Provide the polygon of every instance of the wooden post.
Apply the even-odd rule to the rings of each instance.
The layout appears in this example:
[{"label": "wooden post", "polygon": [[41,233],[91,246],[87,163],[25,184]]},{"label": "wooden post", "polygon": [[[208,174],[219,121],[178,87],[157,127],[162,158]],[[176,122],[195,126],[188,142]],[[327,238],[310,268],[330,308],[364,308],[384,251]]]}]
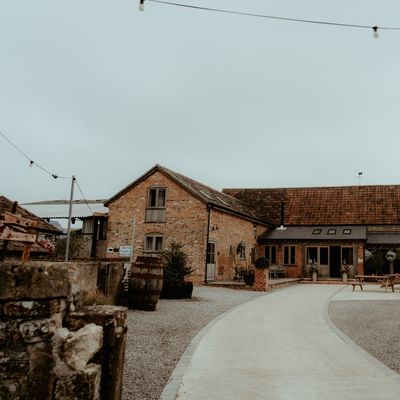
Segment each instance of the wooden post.
[{"label": "wooden post", "polygon": [[22,256],[21,260],[23,264],[29,261],[31,246],[31,244],[24,244]]},{"label": "wooden post", "polygon": [[[4,261],[6,257],[6,254],[9,240],[4,240],[3,245],[2,251],[0,253],[0,261]],[[14,214],[16,213],[17,209],[18,202],[14,202],[12,206],[11,213]]]}]

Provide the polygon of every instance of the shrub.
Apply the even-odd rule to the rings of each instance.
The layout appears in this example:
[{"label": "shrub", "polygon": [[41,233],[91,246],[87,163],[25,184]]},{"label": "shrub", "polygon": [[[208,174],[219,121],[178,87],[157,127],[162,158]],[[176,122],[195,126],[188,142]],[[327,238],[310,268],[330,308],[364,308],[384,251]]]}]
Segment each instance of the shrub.
[{"label": "shrub", "polygon": [[185,277],[194,271],[187,265],[187,255],[182,251],[183,245],[178,242],[172,241],[169,248],[165,249],[161,252],[161,256],[163,263],[164,268],[163,275],[164,286],[179,286],[185,284]]},{"label": "shrub", "polygon": [[269,267],[269,263],[267,259],[265,257],[259,256],[255,261],[255,266],[256,268],[265,269]]},{"label": "shrub", "polygon": [[98,305],[107,305],[112,304],[111,299],[105,295],[100,291],[96,290],[90,290],[92,291],[85,292],[83,295],[82,304],[83,306]]}]

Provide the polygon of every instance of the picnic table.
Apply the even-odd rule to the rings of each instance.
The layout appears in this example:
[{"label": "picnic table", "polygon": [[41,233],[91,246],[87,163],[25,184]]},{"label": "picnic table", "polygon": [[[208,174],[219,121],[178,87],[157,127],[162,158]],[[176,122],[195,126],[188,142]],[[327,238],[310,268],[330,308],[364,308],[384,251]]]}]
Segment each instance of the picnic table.
[{"label": "picnic table", "polygon": [[286,278],[286,276],[287,272],[286,267],[279,265],[271,265],[269,268],[269,278],[272,279],[276,279],[280,277]]},{"label": "picnic table", "polygon": [[390,287],[392,288],[392,292],[394,292],[394,284],[400,284],[400,274],[390,274],[386,275],[356,275],[355,278],[356,281],[352,283],[353,291],[355,290],[355,286],[359,286],[362,291],[364,283],[369,282],[377,282],[381,284],[380,288],[385,288],[385,291],[387,291],[387,288]]}]

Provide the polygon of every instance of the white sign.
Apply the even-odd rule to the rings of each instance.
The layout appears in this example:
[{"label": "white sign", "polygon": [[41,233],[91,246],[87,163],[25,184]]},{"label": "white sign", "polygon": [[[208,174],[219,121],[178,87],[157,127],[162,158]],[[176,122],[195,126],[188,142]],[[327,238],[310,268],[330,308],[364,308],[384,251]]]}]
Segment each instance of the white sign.
[{"label": "white sign", "polygon": [[120,246],[119,249],[119,256],[122,257],[130,257],[132,256],[133,248],[132,246]]}]

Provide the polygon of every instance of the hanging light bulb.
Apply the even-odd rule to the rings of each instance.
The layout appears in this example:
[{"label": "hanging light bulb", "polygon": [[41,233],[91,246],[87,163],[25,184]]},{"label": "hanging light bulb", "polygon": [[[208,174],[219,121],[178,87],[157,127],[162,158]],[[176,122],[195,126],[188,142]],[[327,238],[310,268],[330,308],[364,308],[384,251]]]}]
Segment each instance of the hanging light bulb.
[{"label": "hanging light bulb", "polygon": [[140,0],[139,9],[139,11],[143,12],[144,10],[144,0]]},{"label": "hanging light bulb", "polygon": [[374,38],[378,38],[379,37],[378,28],[379,27],[375,26],[371,29],[373,29],[373,36]]}]

